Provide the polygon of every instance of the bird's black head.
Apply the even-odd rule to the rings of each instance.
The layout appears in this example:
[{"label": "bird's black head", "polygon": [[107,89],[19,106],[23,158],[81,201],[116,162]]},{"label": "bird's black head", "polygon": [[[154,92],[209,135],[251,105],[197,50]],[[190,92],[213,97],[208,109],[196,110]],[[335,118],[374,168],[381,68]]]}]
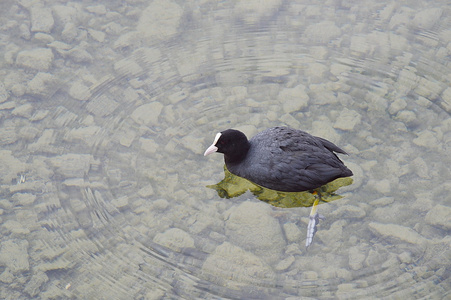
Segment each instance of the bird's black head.
[{"label": "bird's black head", "polygon": [[250,147],[249,142],[245,134],[237,130],[232,129],[228,129],[217,134],[213,143],[204,153],[205,156],[210,154],[214,152],[223,153],[225,157],[225,162],[238,162],[244,159]]}]

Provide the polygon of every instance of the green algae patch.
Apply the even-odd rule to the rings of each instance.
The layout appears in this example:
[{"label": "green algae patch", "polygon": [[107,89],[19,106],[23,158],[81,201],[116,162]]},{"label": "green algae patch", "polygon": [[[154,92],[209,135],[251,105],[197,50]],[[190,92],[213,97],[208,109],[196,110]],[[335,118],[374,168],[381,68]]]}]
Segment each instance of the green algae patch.
[{"label": "green algae patch", "polygon": [[[248,180],[235,175],[229,172],[224,165],[224,179],[216,184],[207,186],[207,187],[216,190],[220,198],[227,198],[227,199],[239,196],[243,194],[249,190],[251,192],[260,200],[268,203],[274,206],[282,208],[303,207],[309,207],[313,205],[315,198],[311,191],[297,192],[280,192],[262,187],[253,183]],[[321,194],[321,199],[325,202],[332,202],[343,197],[335,192],[342,187],[347,186],[353,183],[353,179],[349,177],[344,178],[339,178],[315,190]]]}]

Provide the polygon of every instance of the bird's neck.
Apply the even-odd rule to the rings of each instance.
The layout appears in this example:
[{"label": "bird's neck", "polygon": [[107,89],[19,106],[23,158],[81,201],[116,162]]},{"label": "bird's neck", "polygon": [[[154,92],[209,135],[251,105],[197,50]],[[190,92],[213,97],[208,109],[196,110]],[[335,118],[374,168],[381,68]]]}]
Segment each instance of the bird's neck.
[{"label": "bird's neck", "polygon": [[246,157],[250,148],[250,143],[248,143],[239,150],[241,151],[235,151],[234,153],[230,153],[224,154],[224,158],[226,165],[229,164],[236,164],[242,162]]}]

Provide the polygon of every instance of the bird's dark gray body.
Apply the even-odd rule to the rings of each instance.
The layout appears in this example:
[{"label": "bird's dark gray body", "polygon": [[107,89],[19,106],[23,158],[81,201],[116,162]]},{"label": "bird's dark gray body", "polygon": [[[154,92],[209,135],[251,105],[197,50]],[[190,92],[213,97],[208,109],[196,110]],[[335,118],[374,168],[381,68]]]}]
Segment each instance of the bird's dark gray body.
[{"label": "bird's dark gray body", "polygon": [[347,153],[332,143],[322,138],[313,136],[303,131],[285,127],[274,127],[261,132],[249,140],[250,147],[242,162],[233,162],[227,161],[227,155],[225,156],[226,166],[231,173],[249,180],[261,186],[278,191],[293,192],[312,190],[341,177],[348,177],[354,174],[347,168],[334,152],[346,154]]}]

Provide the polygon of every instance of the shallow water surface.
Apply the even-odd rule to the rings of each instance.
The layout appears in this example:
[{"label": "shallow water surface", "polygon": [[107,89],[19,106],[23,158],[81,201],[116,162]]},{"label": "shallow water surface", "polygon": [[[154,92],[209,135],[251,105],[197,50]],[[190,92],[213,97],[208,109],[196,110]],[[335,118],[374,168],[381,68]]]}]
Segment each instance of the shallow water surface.
[{"label": "shallow water surface", "polygon": [[[440,1],[415,2],[333,1],[320,5],[306,1],[162,1],[131,0],[98,2],[4,1],[0,4],[0,179],[0,299],[76,299],[297,299],[304,296],[321,299],[360,299],[373,297],[388,299],[445,299],[450,296],[451,144],[451,29],[451,8]],[[240,129],[250,137],[267,127],[287,125],[330,140],[350,154],[341,158],[354,173],[353,184],[338,190],[344,198],[318,206],[325,218],[320,224],[313,245],[304,249],[309,207],[279,208],[260,201],[250,192],[225,200],[207,186],[218,183],[224,176],[222,155],[201,156],[217,132],[228,128]]]}]

